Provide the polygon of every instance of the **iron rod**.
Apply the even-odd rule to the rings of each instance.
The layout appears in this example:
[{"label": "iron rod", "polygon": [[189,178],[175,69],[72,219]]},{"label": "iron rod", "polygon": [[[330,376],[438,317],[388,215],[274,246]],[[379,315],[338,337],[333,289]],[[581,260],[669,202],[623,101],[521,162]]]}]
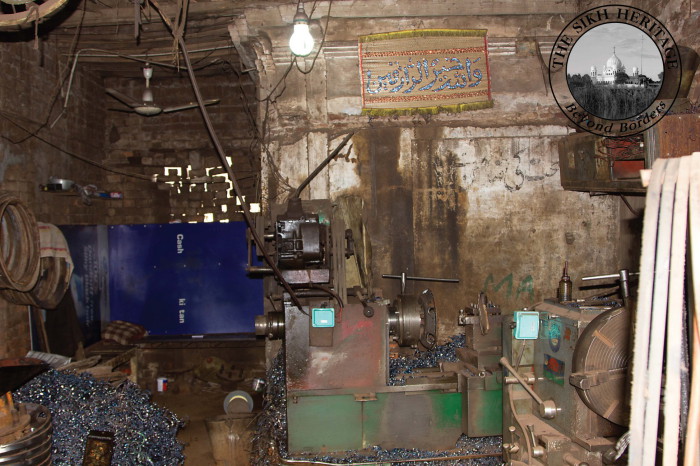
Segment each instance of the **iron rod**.
[{"label": "iron rod", "polygon": [[[422,281],[444,282],[449,283],[459,283],[459,279],[449,278],[424,277],[423,277],[405,276],[405,280]],[[400,275],[383,274],[382,277],[385,278],[396,279],[400,279],[403,277]]]},{"label": "iron rod", "polygon": [[[619,273],[594,276],[582,277],[581,280],[584,281],[595,280],[620,278],[620,273],[618,272]],[[635,275],[639,275],[639,273],[638,273],[631,272],[627,274],[631,276]]]},{"label": "iron rod", "polygon": [[345,136],[345,137],[341,142],[329,155],[299,186],[295,191],[292,196],[292,198],[298,198],[304,189],[326,166],[330,161],[334,159],[354,134],[354,132],[351,132]]}]

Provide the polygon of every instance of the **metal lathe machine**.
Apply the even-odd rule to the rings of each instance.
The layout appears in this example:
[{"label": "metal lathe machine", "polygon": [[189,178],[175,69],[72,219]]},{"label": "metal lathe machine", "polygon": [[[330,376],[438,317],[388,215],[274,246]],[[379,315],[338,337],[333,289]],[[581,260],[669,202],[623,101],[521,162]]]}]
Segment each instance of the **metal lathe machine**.
[{"label": "metal lathe machine", "polygon": [[[503,313],[481,293],[476,303],[461,310],[458,323],[464,327],[464,343],[456,351],[457,359],[432,368],[420,368],[397,384],[390,372],[391,360],[402,355],[402,346],[429,350],[437,344],[437,310],[431,291],[426,289],[416,297],[402,293],[392,298],[361,285],[347,288],[346,267],[356,254],[353,230],[347,229],[339,208],[328,200],[303,201],[293,195],[286,204],[271,206],[271,216],[257,226],[273,264],[250,269],[269,274],[265,280],[266,312],[256,320],[256,333],[282,342],[285,363],[288,451],[293,454],[357,450],[376,445],[383,448],[452,449],[462,434],[472,437],[503,435],[503,457],[508,464],[591,465],[614,462],[618,451],[615,444],[626,430],[627,414],[626,398],[628,353],[629,316],[622,302],[611,299],[583,301],[571,299],[570,281],[562,296],[514,313]],[[389,276],[389,278],[432,280],[426,277]]]}]

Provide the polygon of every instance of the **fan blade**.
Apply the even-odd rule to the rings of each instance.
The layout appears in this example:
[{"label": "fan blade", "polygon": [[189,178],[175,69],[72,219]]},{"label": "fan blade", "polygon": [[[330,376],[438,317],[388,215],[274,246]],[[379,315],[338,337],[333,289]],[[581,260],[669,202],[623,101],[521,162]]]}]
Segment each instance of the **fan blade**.
[{"label": "fan blade", "polygon": [[127,113],[134,113],[134,109],[128,108],[108,108],[109,111],[115,111]]},{"label": "fan blade", "polygon": [[[191,103],[176,106],[172,106],[163,108],[163,113],[175,112],[188,109],[197,108],[199,104],[196,102],[189,102]],[[220,99],[210,99],[204,101],[204,105],[207,106],[217,104],[220,102]]]},{"label": "fan blade", "polygon": [[134,108],[142,104],[132,98],[114,89],[110,88],[106,88],[105,90],[109,95],[123,103],[128,106]]}]

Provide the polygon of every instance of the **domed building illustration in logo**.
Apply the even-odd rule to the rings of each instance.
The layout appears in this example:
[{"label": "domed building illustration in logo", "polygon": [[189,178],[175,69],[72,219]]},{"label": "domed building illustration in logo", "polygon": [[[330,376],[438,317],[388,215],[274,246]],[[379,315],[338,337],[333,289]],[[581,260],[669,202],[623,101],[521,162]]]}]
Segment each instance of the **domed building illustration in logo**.
[{"label": "domed building illustration in logo", "polygon": [[602,72],[598,72],[596,65],[591,66],[589,75],[593,83],[598,84],[608,84],[606,85],[618,84],[628,86],[646,86],[653,82],[649,78],[641,74],[636,66],[632,68],[632,72],[629,76],[621,59],[616,54],[615,47],[613,47],[613,54],[608,59]]}]

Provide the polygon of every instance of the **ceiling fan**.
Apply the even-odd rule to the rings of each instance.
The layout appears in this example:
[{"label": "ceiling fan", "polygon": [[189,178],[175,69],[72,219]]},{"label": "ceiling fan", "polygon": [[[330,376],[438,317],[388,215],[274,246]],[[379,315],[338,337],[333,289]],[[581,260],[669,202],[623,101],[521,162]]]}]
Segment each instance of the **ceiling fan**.
[{"label": "ceiling fan", "polygon": [[[140,101],[124,94],[112,88],[107,88],[106,92],[111,96],[129,107],[129,109],[112,109],[114,110],[130,112],[145,116],[154,116],[163,113],[168,113],[190,109],[198,107],[197,102],[191,102],[184,104],[164,107],[160,106],[154,102],[153,94],[150,87],[150,80],[153,74],[153,69],[148,63],[143,68],[143,74],[146,81],[146,86],[144,90]],[[221,99],[209,99],[204,101],[204,105],[213,105],[219,103]]]}]

